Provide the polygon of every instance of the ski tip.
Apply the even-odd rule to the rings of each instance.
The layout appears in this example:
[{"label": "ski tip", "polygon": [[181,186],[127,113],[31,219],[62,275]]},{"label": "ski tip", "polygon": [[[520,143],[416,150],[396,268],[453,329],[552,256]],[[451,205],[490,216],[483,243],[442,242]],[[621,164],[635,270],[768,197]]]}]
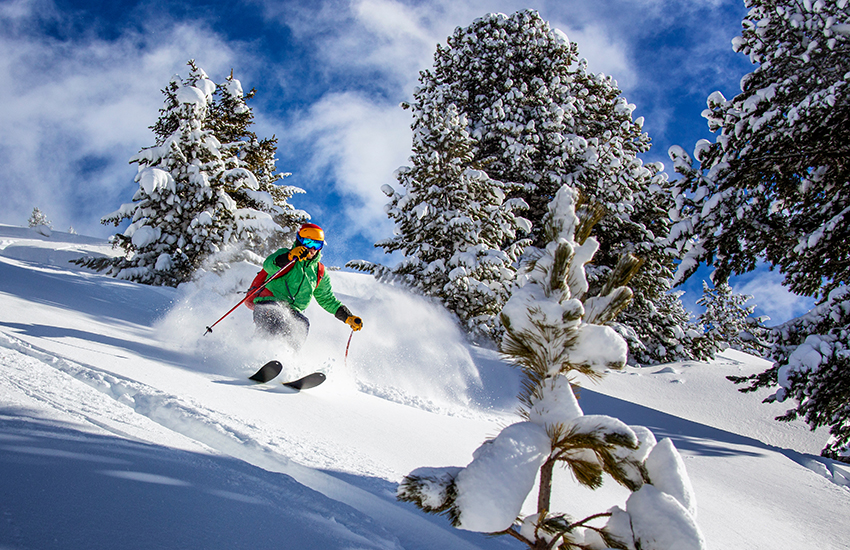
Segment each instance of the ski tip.
[{"label": "ski tip", "polygon": [[249,377],[250,380],[260,383],[264,383],[269,381],[279,375],[282,370],[283,366],[279,361],[272,360],[261,367],[256,373]]},{"label": "ski tip", "polygon": [[313,388],[323,383],[326,379],[326,375],[320,372],[316,372],[291,382],[283,382],[282,384],[287,387],[298,391]]}]

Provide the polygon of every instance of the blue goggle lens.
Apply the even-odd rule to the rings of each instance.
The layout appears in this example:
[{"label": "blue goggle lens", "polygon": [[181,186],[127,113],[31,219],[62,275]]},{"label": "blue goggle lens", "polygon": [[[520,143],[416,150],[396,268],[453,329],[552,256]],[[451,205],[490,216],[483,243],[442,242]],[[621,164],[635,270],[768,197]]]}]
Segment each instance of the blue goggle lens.
[{"label": "blue goggle lens", "polygon": [[318,250],[322,249],[323,245],[324,245],[324,241],[319,240],[315,240],[307,238],[299,237],[298,240],[299,244],[311,249]]}]

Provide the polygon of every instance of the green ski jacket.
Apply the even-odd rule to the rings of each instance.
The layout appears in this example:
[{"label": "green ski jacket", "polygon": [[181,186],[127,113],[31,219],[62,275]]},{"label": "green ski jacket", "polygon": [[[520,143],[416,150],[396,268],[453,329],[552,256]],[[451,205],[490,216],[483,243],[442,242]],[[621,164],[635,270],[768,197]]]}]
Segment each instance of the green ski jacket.
[{"label": "green ski jacket", "polygon": [[[274,295],[255,298],[253,303],[259,303],[273,301],[283,301],[299,312],[303,312],[309,305],[313,296],[321,307],[332,314],[336,314],[342,304],[333,294],[329,275],[326,270],[317,286],[318,274],[318,269],[321,257],[321,251],[312,260],[298,261],[285,274],[271,282],[265,287]],[[281,269],[274,261],[281,256],[285,258],[291,249],[281,248],[266,259],[262,265],[267,274],[267,278]]]}]

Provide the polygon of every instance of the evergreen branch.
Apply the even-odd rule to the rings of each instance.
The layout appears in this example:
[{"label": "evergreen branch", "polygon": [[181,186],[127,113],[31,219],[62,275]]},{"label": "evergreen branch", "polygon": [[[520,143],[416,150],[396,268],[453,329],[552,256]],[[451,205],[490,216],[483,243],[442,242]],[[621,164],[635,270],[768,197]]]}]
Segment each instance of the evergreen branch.
[{"label": "evergreen branch", "polygon": [[611,517],[612,514],[609,511],[604,513],[598,513],[590,516],[579,521],[573,523],[568,526],[567,529],[571,530],[577,527],[584,526],[588,522],[601,517]]},{"label": "evergreen branch", "polygon": [[575,239],[577,243],[582,244],[590,237],[593,229],[598,223],[602,221],[607,214],[607,210],[605,206],[599,202],[585,203],[584,194],[580,194],[577,206],[577,213],[580,221],[575,232]]},{"label": "evergreen branch", "polygon": [[547,293],[548,297],[554,295],[554,293],[564,291],[567,287],[567,280],[571,267],[571,263],[575,253],[573,248],[568,242],[560,242],[554,254],[554,264],[551,269]]},{"label": "evergreen branch", "polygon": [[491,535],[495,536],[502,535],[507,535],[512,537],[522,542],[532,548],[534,542],[524,537],[512,526],[503,531],[491,533]]},{"label": "evergreen branch", "polygon": [[642,267],[646,260],[627,253],[621,255],[617,264],[608,277],[603,287],[599,293],[600,296],[607,296],[613,292],[615,288],[626,286]]}]

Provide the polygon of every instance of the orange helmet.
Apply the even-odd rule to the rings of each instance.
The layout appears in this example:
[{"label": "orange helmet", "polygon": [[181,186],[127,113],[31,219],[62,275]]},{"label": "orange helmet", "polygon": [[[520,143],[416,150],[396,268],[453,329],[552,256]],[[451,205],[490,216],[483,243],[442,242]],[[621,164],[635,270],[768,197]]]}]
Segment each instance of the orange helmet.
[{"label": "orange helmet", "polygon": [[315,249],[321,249],[324,244],[324,233],[321,227],[311,223],[307,223],[302,225],[297,234],[296,243],[300,245]]}]

